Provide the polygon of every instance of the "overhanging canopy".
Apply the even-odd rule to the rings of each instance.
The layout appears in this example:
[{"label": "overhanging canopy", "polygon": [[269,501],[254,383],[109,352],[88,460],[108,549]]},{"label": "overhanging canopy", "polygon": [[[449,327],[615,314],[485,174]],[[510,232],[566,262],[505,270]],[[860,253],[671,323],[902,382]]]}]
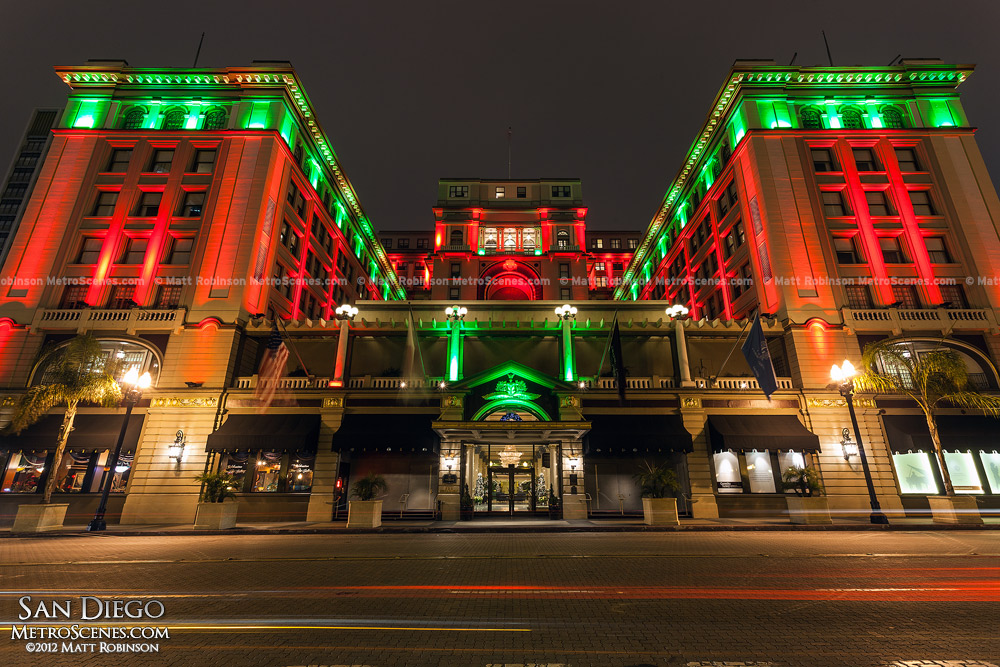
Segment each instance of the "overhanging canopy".
[{"label": "overhanging canopy", "polygon": [[689,452],[693,450],[692,437],[684,427],[681,417],[677,415],[587,415],[591,422],[591,429],[585,440],[586,445],[585,453],[614,454],[668,452]]},{"label": "overhanging canopy", "polygon": [[438,452],[440,448],[439,437],[430,426],[436,415],[399,413],[381,414],[366,414],[348,413],[343,416],[341,427],[334,435],[332,450],[337,451],[351,450],[384,451],[417,451]]},{"label": "overhanging canopy", "polygon": [[819,438],[805,427],[795,415],[710,415],[707,420],[712,448],[716,451],[731,449],[739,451],[748,450],[775,450],[820,451]]},{"label": "overhanging canopy", "polygon": [[270,450],[315,451],[319,435],[320,419],[319,414],[232,414],[218,430],[208,436],[206,451]]},{"label": "overhanging canopy", "polygon": [[[67,451],[80,452],[88,452],[110,450],[115,447],[123,422],[124,414],[82,414],[78,413],[74,420],[74,424],[67,443]],[[17,435],[6,433],[0,436],[0,449],[15,451],[52,451],[56,450],[58,436],[64,417],[60,414],[46,416]],[[134,453],[143,424],[145,415],[141,414],[131,414],[121,453]]]},{"label": "overhanging canopy", "polygon": [[[980,415],[944,415],[935,417],[943,450],[956,451],[977,450],[981,449],[992,450],[997,449],[1000,420]],[[921,415],[886,415],[882,417],[891,450],[895,453],[904,453],[912,451],[934,452],[933,445],[925,417]]]}]

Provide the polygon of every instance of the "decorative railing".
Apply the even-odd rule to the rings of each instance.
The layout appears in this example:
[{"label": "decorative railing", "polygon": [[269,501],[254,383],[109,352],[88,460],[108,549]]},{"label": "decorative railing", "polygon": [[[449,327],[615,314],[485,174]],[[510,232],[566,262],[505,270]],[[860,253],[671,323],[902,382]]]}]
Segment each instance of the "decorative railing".
[{"label": "decorative railing", "polygon": [[[759,390],[760,388],[758,381],[755,377],[717,377],[712,384],[710,381],[705,382],[713,388],[720,389],[741,391],[748,390]],[[777,380],[777,389],[794,389],[791,378],[784,377],[780,377],[775,379]]]},{"label": "decorative railing", "polygon": [[952,309],[948,308],[920,309],[887,308],[881,309],[856,309],[842,308],[845,326],[857,330],[890,330],[896,333],[909,330],[930,329],[952,330],[957,329],[989,329],[996,332],[998,325],[992,311],[984,309]]},{"label": "decorative railing", "polygon": [[178,329],[184,324],[186,311],[184,308],[170,309],[105,309],[84,308],[80,309],[37,309],[30,329],[35,332],[40,328],[74,328],[80,333],[92,330],[123,330],[133,335],[137,330],[164,329]]},{"label": "decorative railing", "polygon": [[[324,389],[329,387],[330,382],[330,378],[288,377],[282,377],[277,382],[276,389]],[[236,381],[236,389],[254,389],[258,386],[260,377],[257,374],[249,377],[239,377]]]},{"label": "decorative railing", "polygon": [[470,252],[470,246],[462,244],[450,244],[448,245],[443,245],[441,248],[442,251],[461,252]]}]

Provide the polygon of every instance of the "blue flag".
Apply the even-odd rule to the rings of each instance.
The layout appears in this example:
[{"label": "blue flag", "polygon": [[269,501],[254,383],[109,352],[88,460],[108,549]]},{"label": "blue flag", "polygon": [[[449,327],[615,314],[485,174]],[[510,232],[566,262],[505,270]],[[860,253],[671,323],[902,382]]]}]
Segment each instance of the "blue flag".
[{"label": "blue flag", "polygon": [[763,332],[759,314],[755,319],[747,338],[741,349],[744,356],[760,387],[768,398],[777,390],[777,384],[776,377],[766,340]]}]

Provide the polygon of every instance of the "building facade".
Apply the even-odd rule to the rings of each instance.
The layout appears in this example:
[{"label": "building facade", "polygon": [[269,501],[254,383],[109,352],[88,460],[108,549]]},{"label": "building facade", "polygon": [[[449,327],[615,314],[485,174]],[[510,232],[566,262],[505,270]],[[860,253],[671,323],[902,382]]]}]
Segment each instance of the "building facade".
[{"label": "building facade", "polygon": [[[0,381],[5,409],[45,372],[41,348],[87,331],[156,377],[139,408],[122,470],[102,470],[120,412],[87,408],[59,476],[73,516],[88,518],[102,474],[119,476],[109,519],[133,524],[192,521],[200,489],[195,474],[222,469],[238,478],[241,522],[341,518],[352,481],[374,470],[388,479],[385,515],[457,518],[464,489],[480,513],[530,516],[557,510],[565,518],[636,515],[642,506],[633,476],[644,461],[669,464],[681,480],[680,512],[699,518],[787,515],[781,473],[790,466],[813,465],[821,474],[832,511],[865,515],[869,496],[858,460],[843,443],[851,419],[828,374],[831,364],[859,359],[864,343],[895,336],[916,353],[942,343],[959,351],[979,387],[996,391],[997,288],[966,277],[997,275],[999,204],[956,92],[972,67],[906,60],[898,66],[869,68],[780,67],[768,62],[736,62],[645,235],[588,230],[580,182],[573,179],[506,180],[444,179],[439,182],[433,232],[382,232],[376,236],[293,70],[284,62],[218,70],[139,70],[118,62],[56,69],[73,90],[39,181],[3,266],[0,299]],[[855,402],[879,500],[891,513],[920,512],[941,489],[914,407],[896,397],[860,397]],[[985,507],[996,506],[1000,467],[982,418],[944,410],[942,428],[956,485]],[[37,499],[55,441],[50,423],[0,441],[6,460],[0,512]],[[779,389],[766,400],[738,349],[752,315],[761,313]],[[258,370],[276,325],[290,354],[275,400],[261,412]],[[621,398],[607,349],[617,323],[627,377]],[[664,312],[672,304],[686,304],[689,314],[674,320]],[[338,317],[336,307],[351,302],[359,312]]]}]

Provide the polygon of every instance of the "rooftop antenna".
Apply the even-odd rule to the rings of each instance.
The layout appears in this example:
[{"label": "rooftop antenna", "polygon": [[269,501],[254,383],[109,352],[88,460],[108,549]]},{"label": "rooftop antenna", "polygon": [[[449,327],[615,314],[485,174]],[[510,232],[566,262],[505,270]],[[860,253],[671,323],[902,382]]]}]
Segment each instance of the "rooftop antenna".
[{"label": "rooftop antenna", "polygon": [[509,181],[511,177],[511,154],[512,132],[512,127],[508,125],[507,134],[508,162],[507,166],[508,168],[507,173],[507,177]]},{"label": "rooftop antenna", "polygon": [[897,54],[890,62],[888,65],[891,66],[895,64],[897,60],[901,58],[901,54]]},{"label": "rooftop antenna", "polygon": [[202,32],[201,36],[192,68],[196,68],[200,54],[205,35],[205,32]]},{"label": "rooftop antenna", "polygon": [[825,30],[820,30],[823,37],[825,45],[829,63],[830,67],[834,66],[830,50],[829,44],[827,38],[825,34]]},{"label": "rooftop antenna", "polygon": [[790,63],[789,61],[789,66],[793,65],[797,57],[797,52],[795,52],[792,57]]}]

